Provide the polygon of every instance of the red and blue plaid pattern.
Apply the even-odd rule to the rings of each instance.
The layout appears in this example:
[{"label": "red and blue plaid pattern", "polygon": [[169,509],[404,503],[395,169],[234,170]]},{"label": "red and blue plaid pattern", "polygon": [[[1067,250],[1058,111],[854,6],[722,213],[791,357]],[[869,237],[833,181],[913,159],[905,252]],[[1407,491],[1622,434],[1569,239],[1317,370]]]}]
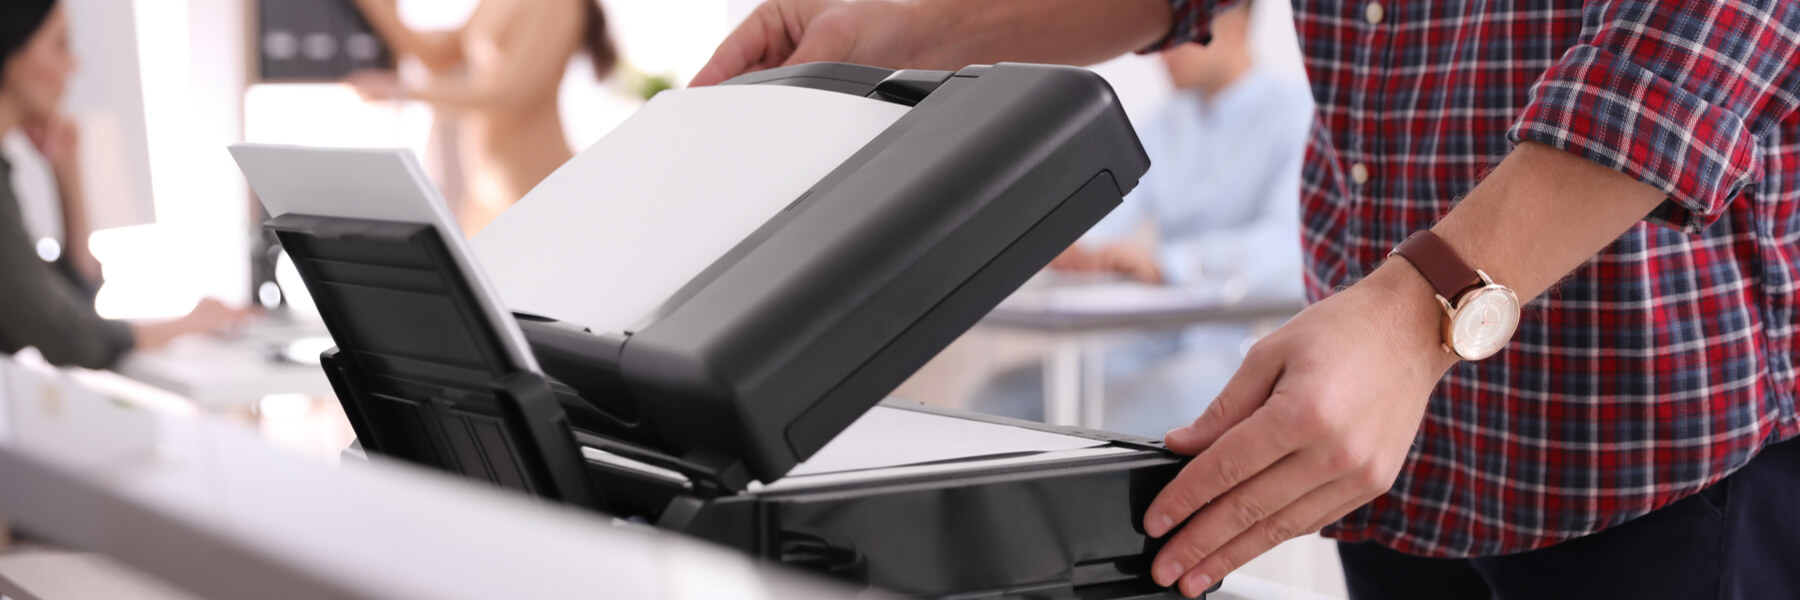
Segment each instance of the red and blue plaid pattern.
[{"label": "red and blue plaid pattern", "polygon": [[[1296,1],[1296,26],[1319,112],[1303,176],[1304,242],[1310,296],[1315,300],[1363,278],[1408,234],[1434,224],[1520,141],[1540,142],[1608,166],[1669,193],[1668,202],[1549,292],[1530,303],[1516,337],[1503,353],[1483,362],[1458,364],[1437,387],[1405,467],[1391,491],[1326,530],[1341,541],[1375,540],[1407,553],[1443,557],[1495,555],[1539,548],[1624,522],[1702,489],[1745,464],[1764,445],[1800,434],[1795,404],[1800,243],[1800,3],[1786,1],[1440,2],[1400,0],[1369,2]],[[1173,0],[1177,27],[1159,47],[1207,37],[1211,13],[1229,0]]]}]

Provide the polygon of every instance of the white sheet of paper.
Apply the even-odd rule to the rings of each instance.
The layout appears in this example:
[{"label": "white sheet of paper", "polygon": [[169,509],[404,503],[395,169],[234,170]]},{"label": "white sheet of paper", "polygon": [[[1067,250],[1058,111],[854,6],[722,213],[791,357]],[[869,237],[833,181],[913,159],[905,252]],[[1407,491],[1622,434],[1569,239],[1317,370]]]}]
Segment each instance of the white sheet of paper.
[{"label": "white sheet of paper", "polygon": [[335,149],[249,144],[235,144],[229,149],[271,218],[293,213],[328,217],[351,218],[427,224],[437,228],[452,256],[476,288],[477,300],[491,321],[501,326],[506,350],[515,363],[534,372],[540,371],[523,335],[487,272],[481,268],[445,203],[410,151],[394,149]]},{"label": "white sheet of paper", "polygon": [[583,325],[596,332],[629,332],[684,285],[906,113],[905,106],[832,92],[776,85],[746,85],[664,91],[601,140],[564,165],[472,239],[473,249],[513,309]]},{"label": "white sheet of paper", "polygon": [[815,474],[797,477],[785,477],[771,484],[752,482],[748,488],[751,492],[774,491],[786,491],[871,481],[891,481],[902,478],[925,477],[939,477],[966,471],[1008,468],[1047,463],[1068,463],[1079,460],[1136,453],[1141,451],[1130,447],[1098,446],[1018,455],[1002,454],[975,460],[933,463],[865,470]]},{"label": "white sheet of paper", "polygon": [[855,422],[809,459],[790,471],[787,478],[928,463],[985,456],[1055,452],[1101,446],[1106,442],[1050,432],[881,406],[877,406]]}]

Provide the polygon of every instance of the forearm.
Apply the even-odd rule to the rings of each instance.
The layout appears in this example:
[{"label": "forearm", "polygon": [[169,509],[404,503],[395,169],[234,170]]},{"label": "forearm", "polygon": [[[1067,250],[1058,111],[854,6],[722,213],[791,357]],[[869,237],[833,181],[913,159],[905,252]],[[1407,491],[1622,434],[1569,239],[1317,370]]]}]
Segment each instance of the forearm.
[{"label": "forearm", "polygon": [[505,93],[498,89],[480,86],[463,78],[435,78],[418,85],[407,85],[402,92],[405,98],[428,103],[435,106],[458,109],[485,109],[498,107],[509,104],[522,104],[528,96],[520,93]]},{"label": "forearm", "polygon": [[939,20],[923,30],[946,32],[937,39],[929,40],[921,61],[932,68],[953,69],[970,64],[988,64],[1006,61],[1088,65],[1150,46],[1170,32],[1172,15],[1169,0],[990,0],[979,2],[964,0],[917,0],[927,18]]},{"label": "forearm", "polygon": [[1664,193],[1618,172],[1541,144],[1522,143],[1475,191],[1432,229],[1455,248],[1465,260],[1519,293],[1522,300],[1535,298],[1631,228],[1667,197]]},{"label": "forearm", "polygon": [[[1469,264],[1487,273],[1495,282],[1512,288],[1524,302],[1536,297],[1595,255],[1645,216],[1667,197],[1661,191],[1607,168],[1541,144],[1521,144],[1469,195],[1433,228]],[[1434,349],[1440,339],[1436,329],[1443,316],[1426,281],[1403,259],[1395,258],[1368,276],[1367,283],[1387,289],[1406,305],[1403,312],[1417,338]],[[1456,361],[1447,353],[1443,353],[1445,369]]]},{"label": "forearm", "polygon": [[404,24],[400,17],[395,0],[355,0],[355,4],[371,26],[394,51],[401,54],[418,55],[425,51],[424,39]]}]

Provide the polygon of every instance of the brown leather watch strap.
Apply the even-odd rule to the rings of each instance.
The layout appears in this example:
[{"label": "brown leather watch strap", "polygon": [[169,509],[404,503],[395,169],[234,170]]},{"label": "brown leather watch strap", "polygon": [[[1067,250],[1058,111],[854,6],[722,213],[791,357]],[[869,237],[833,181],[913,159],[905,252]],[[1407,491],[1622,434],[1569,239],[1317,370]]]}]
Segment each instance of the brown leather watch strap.
[{"label": "brown leather watch strap", "polygon": [[1429,230],[1420,230],[1412,235],[1393,250],[1391,254],[1403,257],[1421,273],[1440,296],[1453,302],[1461,293],[1481,280],[1476,270],[1459,257],[1451,246]]}]

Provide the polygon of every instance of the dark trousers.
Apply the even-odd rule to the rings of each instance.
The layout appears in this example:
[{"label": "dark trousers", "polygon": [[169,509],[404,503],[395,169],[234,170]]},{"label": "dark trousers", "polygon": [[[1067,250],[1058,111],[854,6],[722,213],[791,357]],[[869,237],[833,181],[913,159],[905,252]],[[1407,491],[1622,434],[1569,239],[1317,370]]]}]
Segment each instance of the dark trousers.
[{"label": "dark trousers", "polygon": [[1742,469],[1701,492],[1622,525],[1542,549],[1511,555],[1465,559],[1433,559],[1406,555],[1373,543],[1338,544],[1351,600],[1565,599],[1731,599],[1800,598],[1800,442],[1799,438],[1767,447]]}]

